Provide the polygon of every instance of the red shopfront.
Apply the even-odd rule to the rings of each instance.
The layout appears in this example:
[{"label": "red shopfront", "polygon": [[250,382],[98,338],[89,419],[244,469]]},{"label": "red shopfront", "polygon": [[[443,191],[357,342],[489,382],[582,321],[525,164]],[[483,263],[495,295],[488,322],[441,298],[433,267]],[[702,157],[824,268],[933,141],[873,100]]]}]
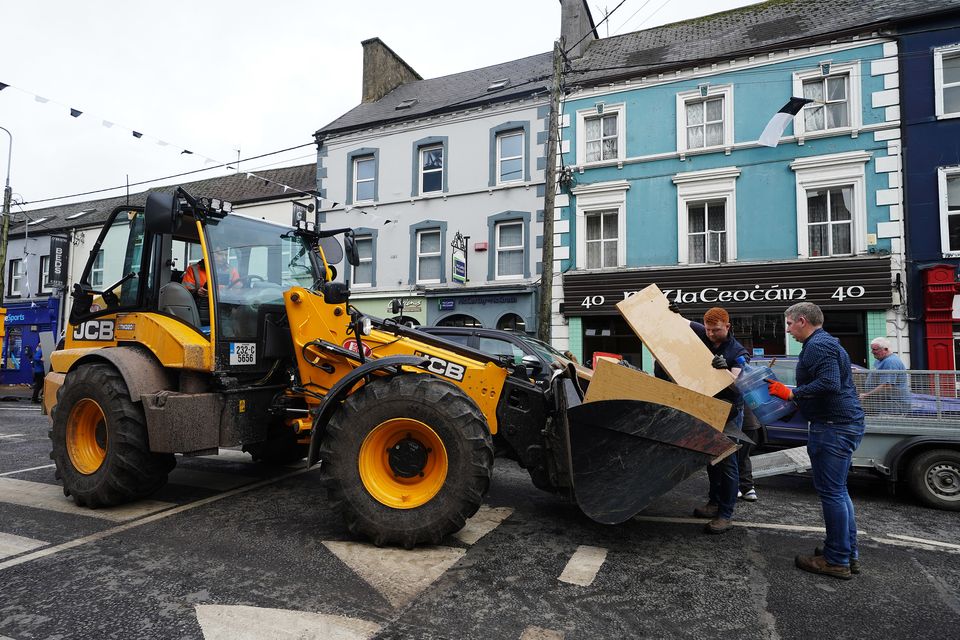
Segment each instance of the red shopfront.
[{"label": "red shopfront", "polygon": [[887,311],[893,303],[890,257],[864,257],[859,258],[756,263],[734,263],[706,266],[607,271],[587,271],[569,272],[564,275],[564,300],[561,312],[567,318],[579,318],[584,359],[596,351],[620,353],[640,365],[641,343],[617,311],[616,303],[651,284],[657,284],[667,297],[678,305],[683,315],[692,320],[700,320],[707,309],[718,305],[729,310],[733,333],[749,350],[760,350],[767,356],[787,353],[787,336],[784,329],[783,311],[795,302],[808,301],[819,305],[825,312],[825,329],[839,338],[849,353],[853,362],[867,366],[868,347],[867,311]]}]

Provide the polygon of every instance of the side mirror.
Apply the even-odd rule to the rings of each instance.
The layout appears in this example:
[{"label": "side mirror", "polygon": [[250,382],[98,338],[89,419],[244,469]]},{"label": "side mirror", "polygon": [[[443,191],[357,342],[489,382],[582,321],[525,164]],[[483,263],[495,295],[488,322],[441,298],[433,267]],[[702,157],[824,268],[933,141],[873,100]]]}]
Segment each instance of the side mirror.
[{"label": "side mirror", "polygon": [[403,304],[401,300],[397,299],[393,299],[390,303],[390,310],[393,315],[397,315],[401,313],[403,309]]},{"label": "side mirror", "polygon": [[525,355],[522,359],[522,363],[526,368],[530,377],[536,377],[543,371],[542,363],[535,355]]},{"label": "side mirror", "polygon": [[328,304],[332,304],[337,305],[346,303],[349,299],[350,293],[349,289],[346,284],[338,282],[328,282],[323,285],[321,290],[324,300]]},{"label": "side mirror", "polygon": [[179,199],[175,194],[151,192],[147,197],[145,209],[145,226],[148,232],[159,234],[171,234],[177,226],[180,212]]},{"label": "side mirror", "polygon": [[359,254],[353,233],[346,233],[344,237],[344,249],[348,261],[351,266],[355,267],[359,266],[360,262]]}]

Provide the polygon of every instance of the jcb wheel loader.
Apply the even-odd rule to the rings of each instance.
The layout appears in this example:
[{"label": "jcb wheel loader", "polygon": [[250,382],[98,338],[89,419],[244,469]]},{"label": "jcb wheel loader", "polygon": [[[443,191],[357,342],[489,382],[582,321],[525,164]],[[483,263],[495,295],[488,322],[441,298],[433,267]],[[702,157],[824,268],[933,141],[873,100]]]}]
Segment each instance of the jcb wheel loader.
[{"label": "jcb wheel loader", "polygon": [[[91,251],[80,281],[75,286],[64,346],[53,353],[43,396],[52,420],[52,454],[66,496],[95,509],[147,497],[165,483],[178,455],[215,455],[220,447],[240,445],[259,461],[281,463],[306,457],[308,465],[321,464],[319,475],[331,501],[351,531],[380,545],[434,543],[460,529],[481,504],[491,481],[495,443],[529,472],[537,487],[576,501],[587,515],[603,523],[623,522],[707,462],[730,452],[730,442],[710,426],[682,412],[652,403],[621,400],[585,404],[575,373],[559,364],[546,384],[533,383],[525,364],[510,363],[423,332],[362,314],[349,304],[349,286],[335,280],[335,265],[345,256],[351,265],[359,262],[352,231],[285,226],[232,213],[227,202],[191,196],[180,188],[173,194],[150,193],[145,208],[121,207],[112,213]],[[202,258],[205,281],[194,296],[181,282],[181,270]]]}]

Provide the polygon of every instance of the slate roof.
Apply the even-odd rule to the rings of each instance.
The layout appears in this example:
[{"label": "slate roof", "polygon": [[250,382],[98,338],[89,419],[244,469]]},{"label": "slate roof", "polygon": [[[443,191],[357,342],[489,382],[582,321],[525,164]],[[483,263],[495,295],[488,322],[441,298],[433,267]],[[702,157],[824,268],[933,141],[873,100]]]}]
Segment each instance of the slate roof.
[{"label": "slate roof", "polygon": [[[699,63],[747,54],[808,44],[875,30],[897,21],[950,10],[960,10],[960,0],[772,0],[763,3],[667,25],[594,41],[580,59],[574,60],[566,79],[567,86],[596,84],[650,73],[694,66]],[[548,94],[551,69],[551,52],[442,77],[411,82],[396,88],[379,101],[359,105],[316,132],[318,136],[343,133],[397,121],[403,121],[493,102],[503,102],[533,93]],[[489,83],[502,78],[510,78],[511,84],[501,92],[486,92]],[[412,108],[398,111],[395,106],[406,99],[419,100]]]},{"label": "slate roof", "polygon": [[[29,234],[43,235],[51,232],[102,225],[116,206],[126,205],[143,206],[149,192],[172,192],[179,185],[192,195],[214,197],[236,204],[254,203],[260,201],[297,196],[296,191],[284,190],[282,184],[301,191],[309,192],[316,190],[316,163],[291,167],[254,171],[255,176],[260,176],[272,182],[267,182],[256,177],[248,177],[246,172],[210,178],[192,182],[183,182],[151,188],[145,191],[130,194],[129,201],[126,195],[29,210],[27,214],[31,219],[48,218],[45,222],[29,226]],[[23,237],[22,214],[14,210],[12,215],[17,222],[10,224],[10,237]],[[96,210],[72,220],[66,220],[69,216],[90,209]]]}]

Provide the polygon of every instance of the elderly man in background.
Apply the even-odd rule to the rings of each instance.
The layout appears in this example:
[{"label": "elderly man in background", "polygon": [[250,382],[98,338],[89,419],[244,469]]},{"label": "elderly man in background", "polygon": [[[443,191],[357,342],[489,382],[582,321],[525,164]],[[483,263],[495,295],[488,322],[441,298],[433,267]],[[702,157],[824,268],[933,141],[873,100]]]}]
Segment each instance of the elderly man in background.
[{"label": "elderly man in background", "polygon": [[802,570],[848,580],[860,570],[854,507],[847,490],[847,478],[853,454],[859,445],[865,430],[864,415],[853,380],[850,358],[838,340],[822,328],[824,318],[821,309],[813,303],[802,302],[789,307],[785,313],[787,330],[802,346],[796,369],[796,386],[792,391],[780,382],[771,380],[769,387],[770,394],[786,400],[794,400],[810,422],[807,449],[811,463],[814,486],[820,497],[826,532],[825,547],[816,549],[813,555],[796,555],[795,565]]},{"label": "elderly man in background", "polygon": [[874,370],[868,375],[864,393],[860,394],[860,398],[867,413],[892,413],[903,414],[910,412],[910,389],[907,373],[896,373],[907,369],[898,355],[892,352],[890,341],[882,336],[871,340],[871,351],[876,361]]}]

